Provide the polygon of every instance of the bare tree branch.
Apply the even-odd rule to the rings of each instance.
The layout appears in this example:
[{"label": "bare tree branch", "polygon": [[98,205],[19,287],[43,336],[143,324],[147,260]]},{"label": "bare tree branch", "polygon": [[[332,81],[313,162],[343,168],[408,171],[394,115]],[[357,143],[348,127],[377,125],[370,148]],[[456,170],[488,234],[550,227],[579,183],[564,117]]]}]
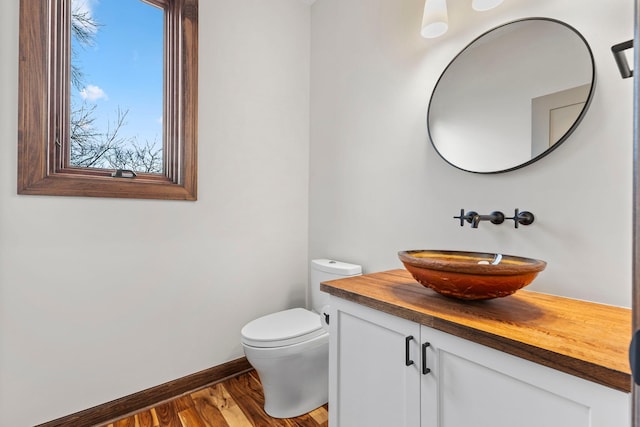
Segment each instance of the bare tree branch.
[{"label": "bare tree branch", "polygon": [[[76,43],[73,43],[73,47],[85,48],[94,46],[94,39],[100,26],[91,16],[87,11],[81,11],[77,6],[72,10],[71,19],[71,32],[73,39]],[[83,88],[84,75],[76,60],[71,60],[71,82],[74,87],[79,90]],[[76,49],[72,49],[72,58],[77,57]]]}]

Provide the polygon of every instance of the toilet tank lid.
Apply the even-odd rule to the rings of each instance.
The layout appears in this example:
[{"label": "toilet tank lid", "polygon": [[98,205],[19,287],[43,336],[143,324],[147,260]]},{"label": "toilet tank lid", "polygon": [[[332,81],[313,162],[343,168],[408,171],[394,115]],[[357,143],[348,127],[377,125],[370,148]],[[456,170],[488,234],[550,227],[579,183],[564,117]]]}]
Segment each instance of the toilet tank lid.
[{"label": "toilet tank lid", "polygon": [[349,276],[360,275],[362,272],[362,267],[359,265],[342,262],[329,259],[316,259],[312,261],[312,268],[321,271],[329,273],[338,275]]}]

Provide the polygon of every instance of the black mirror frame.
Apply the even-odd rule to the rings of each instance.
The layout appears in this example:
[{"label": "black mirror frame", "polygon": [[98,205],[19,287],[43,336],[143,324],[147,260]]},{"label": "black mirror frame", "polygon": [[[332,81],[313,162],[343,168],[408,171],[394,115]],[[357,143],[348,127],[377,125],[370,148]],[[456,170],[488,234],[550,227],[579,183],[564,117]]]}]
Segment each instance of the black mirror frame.
[{"label": "black mirror frame", "polygon": [[[530,17],[515,20],[505,23],[488,30],[474,39],[461,50],[449,63],[445,68],[438,79],[432,91],[427,112],[427,118],[426,122],[428,135],[431,145],[437,153],[445,162],[458,169],[467,172],[478,174],[495,174],[508,172],[522,168],[531,164],[546,156],[559,147],[572,134],[582,121],[588,110],[594,94],[596,85],[596,73],[595,62],[592,50],[589,44],[583,35],[574,27],[562,21],[556,19],[545,17]],[[509,25],[521,22],[534,20],[540,20],[553,22],[564,26],[575,33],[583,42],[589,54],[591,65],[592,81],[590,90],[584,106],[581,112],[572,125],[560,139],[546,150],[530,160],[510,168],[494,171],[476,171],[465,169],[454,164],[447,159],[437,148],[435,144],[430,130],[429,121],[433,98],[440,82],[448,70],[456,60],[469,48],[480,39],[493,32]]]}]

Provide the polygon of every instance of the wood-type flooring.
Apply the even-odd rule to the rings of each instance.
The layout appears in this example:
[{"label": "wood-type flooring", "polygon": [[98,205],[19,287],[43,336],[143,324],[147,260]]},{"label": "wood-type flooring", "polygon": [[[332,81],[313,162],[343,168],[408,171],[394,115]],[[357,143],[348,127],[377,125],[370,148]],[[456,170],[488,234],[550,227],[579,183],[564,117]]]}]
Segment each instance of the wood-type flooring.
[{"label": "wood-type flooring", "polygon": [[328,407],[325,405],[299,417],[286,419],[273,419],[265,413],[263,408],[264,398],[259,378],[256,372],[253,370],[202,389],[189,393],[161,403],[151,408],[111,423],[102,425],[105,427],[269,427],[273,426],[282,427],[328,427]]}]

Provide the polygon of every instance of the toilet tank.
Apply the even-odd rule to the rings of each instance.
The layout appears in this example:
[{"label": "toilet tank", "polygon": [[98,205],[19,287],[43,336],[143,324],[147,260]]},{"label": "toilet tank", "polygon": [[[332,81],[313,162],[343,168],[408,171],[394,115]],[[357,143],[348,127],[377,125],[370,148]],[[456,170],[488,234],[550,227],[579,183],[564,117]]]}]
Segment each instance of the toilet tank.
[{"label": "toilet tank", "polygon": [[320,291],[320,282],[361,275],[362,273],[362,266],[329,259],[316,259],[311,261],[310,274],[310,308],[314,311],[320,313],[322,307],[328,303],[329,297],[327,293]]}]

